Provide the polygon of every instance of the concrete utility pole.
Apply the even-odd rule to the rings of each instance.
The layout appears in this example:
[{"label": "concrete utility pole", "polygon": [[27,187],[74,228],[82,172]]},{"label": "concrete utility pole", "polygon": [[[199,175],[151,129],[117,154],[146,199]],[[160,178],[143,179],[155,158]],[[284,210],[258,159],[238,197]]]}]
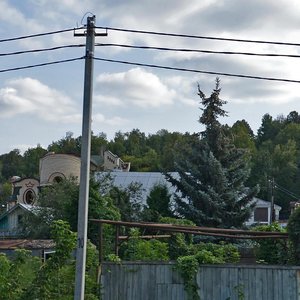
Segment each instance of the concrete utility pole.
[{"label": "concrete utility pole", "polygon": [[78,235],[77,239],[76,262],[75,287],[74,300],[84,300],[85,282],[86,256],[87,235],[88,217],[89,182],[90,172],[90,160],[91,138],[91,125],[92,103],[93,75],[93,70],[94,44],[95,36],[98,35],[104,36],[108,34],[95,34],[95,16],[87,17],[87,28],[85,34],[73,34],[76,36],[86,36],[86,47],[85,64],[84,85],[83,109],[82,132],[81,159],[80,187],[78,209]]},{"label": "concrete utility pole", "polygon": [[270,224],[271,224],[275,221],[274,206],[274,187],[275,189],[274,177],[272,177],[271,181],[270,179],[271,191],[271,200],[270,217]]}]

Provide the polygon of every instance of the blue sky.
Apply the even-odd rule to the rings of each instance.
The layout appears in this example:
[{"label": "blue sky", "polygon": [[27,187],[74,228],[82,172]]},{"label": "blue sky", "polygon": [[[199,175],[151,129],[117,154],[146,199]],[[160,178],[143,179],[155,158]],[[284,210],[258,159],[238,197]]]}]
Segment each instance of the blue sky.
[{"label": "blue sky", "polygon": [[[245,39],[290,42],[295,43],[300,42],[300,7],[297,1],[229,0],[225,1],[213,0],[138,0],[127,1],[59,0],[0,0],[0,39],[78,27],[86,23],[86,12],[92,12],[96,17],[96,25],[100,26],[195,35]],[[197,91],[197,82],[208,96],[212,90],[216,76],[154,69],[95,61],[94,77],[93,118],[92,129],[95,134],[105,132],[110,140],[117,131],[127,132],[137,128],[146,133],[154,133],[161,129],[184,132],[197,132],[203,129],[197,121],[201,113]],[[68,63],[18,71],[0,73],[0,155],[16,148],[22,151],[40,144],[44,147],[65,136],[66,132],[73,132],[75,137],[81,134],[81,123],[83,91],[84,60]],[[95,57],[119,60],[128,60],[144,63],[219,72],[268,77],[276,77],[300,80],[299,58],[276,58],[169,52],[150,50],[132,50],[113,47],[96,47]],[[237,120],[246,119],[254,131],[260,127],[262,115],[268,113],[275,117],[281,114],[286,115],[293,110],[300,112],[299,89],[300,84],[263,81],[221,76],[221,98],[228,102],[225,108],[230,115],[221,122],[231,125]],[[223,51],[241,51],[245,52],[299,54],[300,47],[237,43],[165,37],[112,31],[108,31],[108,37],[97,37],[96,42]],[[33,64],[84,56],[84,48],[76,48],[21,55],[0,56],[0,70]],[[74,37],[72,31],[60,34],[1,43],[1,53],[65,45],[85,43],[85,38]]]}]

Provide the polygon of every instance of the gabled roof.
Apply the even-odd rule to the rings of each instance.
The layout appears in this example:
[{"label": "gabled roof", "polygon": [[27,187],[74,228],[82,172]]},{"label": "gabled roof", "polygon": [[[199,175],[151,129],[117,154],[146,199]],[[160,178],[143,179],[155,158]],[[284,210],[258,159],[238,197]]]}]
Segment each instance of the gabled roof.
[{"label": "gabled roof", "polygon": [[[256,207],[269,207],[271,206],[271,202],[270,201],[266,201],[256,197],[254,197],[254,202],[256,203]],[[279,210],[281,210],[281,206],[274,204],[274,209],[281,211]]]},{"label": "gabled roof", "polygon": [[7,211],[5,212],[1,215],[0,216],[0,220],[4,218],[4,217],[8,215],[18,208],[19,208],[25,211],[34,213],[34,209],[38,208],[35,206],[19,203],[18,203],[15,205]]}]

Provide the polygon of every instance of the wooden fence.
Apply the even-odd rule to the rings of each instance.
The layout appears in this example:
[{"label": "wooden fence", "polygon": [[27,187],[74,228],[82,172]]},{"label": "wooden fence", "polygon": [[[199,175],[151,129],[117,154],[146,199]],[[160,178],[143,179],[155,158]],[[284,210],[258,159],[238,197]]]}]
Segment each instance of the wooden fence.
[{"label": "wooden fence", "polygon": [[[198,292],[201,300],[300,300],[300,267],[276,266],[252,265],[202,265],[199,269],[197,276]],[[102,263],[101,283],[102,297],[103,300],[187,300],[188,298],[184,288],[184,284],[182,278],[174,268],[174,263],[168,263],[122,262],[121,264],[113,263]]]}]

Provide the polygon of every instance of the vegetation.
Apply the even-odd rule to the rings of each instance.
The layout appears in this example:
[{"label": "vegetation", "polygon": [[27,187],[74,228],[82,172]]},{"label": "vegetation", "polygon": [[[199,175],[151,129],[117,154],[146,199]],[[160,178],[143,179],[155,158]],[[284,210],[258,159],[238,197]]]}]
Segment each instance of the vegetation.
[{"label": "vegetation", "polygon": [[[289,244],[283,239],[258,239],[256,242],[254,249],[255,249],[255,255],[257,262],[267,264],[286,264],[291,262],[291,254]],[[270,225],[262,225],[254,227],[253,226],[253,230],[258,231],[262,231],[266,232],[270,231],[275,232],[285,232],[285,230],[280,227],[278,223],[274,223]]]},{"label": "vegetation", "polygon": [[[141,204],[141,188],[134,183],[125,189],[112,187],[110,177],[104,177],[100,182],[90,181],[89,218],[100,218],[113,220],[158,222],[190,226],[197,225],[227,227],[241,227],[244,221],[248,218],[252,208],[251,199],[258,191],[258,197],[268,200],[269,182],[273,180],[278,188],[274,190],[275,203],[282,206],[282,217],[288,219],[290,204],[300,193],[300,115],[294,111],[287,116],[279,116],[274,118],[268,114],[263,115],[261,126],[255,135],[246,120],[239,120],[231,126],[220,124],[220,118],[226,117],[227,113],[222,107],[227,103],[220,98],[220,84],[217,78],[215,89],[208,98],[198,86],[198,93],[202,107],[202,113],[198,121],[206,128],[203,132],[195,133],[169,132],[163,129],[154,134],[147,135],[138,129],[134,129],[130,132],[117,132],[112,140],[108,141],[104,133],[92,134],[92,154],[99,154],[105,148],[120,156],[124,161],[131,161],[131,171],[160,171],[168,174],[173,171],[178,171],[180,179],[167,175],[170,181],[182,195],[176,198],[174,204],[166,186],[158,185],[152,189],[145,205]],[[77,228],[77,211],[79,188],[75,181],[71,179],[44,188],[38,197],[39,207],[31,214],[23,218],[23,236],[35,238],[54,238],[56,242],[56,252],[50,259],[43,263],[22,250],[17,250],[12,260],[0,254],[0,297],[5,294],[5,299],[72,299],[74,287],[74,261],[71,254],[75,246],[75,232]],[[105,246],[104,255],[109,260],[119,263],[123,260],[177,260],[177,268],[184,279],[186,289],[191,299],[197,299],[198,295],[195,277],[199,267],[203,264],[235,263],[240,259],[236,246],[215,238],[214,243],[203,243],[199,237],[182,233],[172,234],[171,239],[155,240],[145,240],[140,237],[142,233],[137,230],[129,230],[129,239],[120,246],[120,257],[112,254],[114,230],[111,226],[104,225]],[[38,145],[21,154],[18,148],[0,156],[0,210],[9,198],[11,186],[9,180],[12,176],[31,177],[38,177],[39,169],[38,160],[50,151],[76,155],[80,155],[81,137],[75,137],[69,131],[64,138],[54,142],[45,149]],[[273,264],[300,263],[300,210],[296,209],[288,221],[289,244],[277,240],[259,240],[255,242],[257,259],[261,262]],[[89,244],[88,251],[86,285],[86,299],[97,299],[99,292],[95,280],[96,248]],[[97,245],[97,226],[90,222],[88,232],[89,239]],[[254,228],[263,231],[282,231],[278,224]],[[261,187],[260,192],[256,187],[257,183]]]},{"label": "vegetation", "polygon": [[[266,113],[262,118],[261,125],[256,134],[254,133],[246,120],[238,120],[231,126],[225,125],[221,126],[222,131],[237,150],[243,150],[241,161],[251,167],[250,173],[245,185],[250,187],[259,184],[260,188],[258,198],[269,199],[269,180],[274,178],[274,182],[284,189],[275,189],[274,194],[275,203],[282,207],[281,214],[281,219],[287,219],[290,213],[290,202],[300,198],[300,166],[299,162],[300,144],[300,123],[299,112],[292,111],[286,116],[272,116]],[[193,154],[192,150],[198,144],[199,135],[194,133],[170,132],[164,129],[152,134],[147,135],[136,128],[129,132],[117,132],[112,140],[108,140],[105,134],[101,132],[92,135],[92,154],[99,154],[102,149],[108,149],[126,161],[131,161],[131,171],[157,171],[170,172],[176,170],[175,161],[182,157]],[[69,131],[64,138],[54,142],[45,149],[39,145],[26,151],[22,155],[18,149],[0,155],[0,205],[7,200],[7,195],[2,193],[2,185],[8,182],[9,178],[16,175],[23,177],[34,177],[38,176],[39,158],[49,151],[79,155],[80,151],[81,137],[75,137]],[[207,113],[200,123],[209,121]],[[210,138],[205,133],[202,138]],[[215,158],[220,162],[220,158],[215,154]],[[205,152],[207,149],[198,148]]]},{"label": "vegetation", "polygon": [[298,207],[291,215],[289,219],[287,229],[289,236],[289,241],[290,239],[292,245],[292,249],[293,263],[299,265],[300,265],[300,208]]},{"label": "vegetation", "polygon": [[[72,231],[77,232],[77,226],[78,203],[79,193],[79,187],[74,180],[70,179],[71,180],[65,180],[43,189],[38,199],[39,206],[34,209],[34,215],[30,211],[22,218],[23,235],[32,238],[49,238],[51,233],[51,226],[55,220],[63,220],[68,222]],[[90,219],[101,219],[120,220],[120,213],[118,208],[114,206],[112,198],[108,194],[106,178],[100,183],[93,180],[90,181],[89,202],[89,213],[88,215]],[[88,238],[97,245],[98,235],[98,229],[95,223],[90,223],[88,229]],[[105,235],[109,242],[105,244],[107,245],[111,244],[110,239],[113,233],[111,226],[105,226]]]},{"label": "vegetation", "polygon": [[194,138],[192,142],[175,157],[175,162],[176,170],[179,174],[179,178],[173,178],[172,175],[167,174],[168,180],[175,186],[181,195],[175,197],[176,205],[176,210],[180,216],[190,220],[200,226],[223,227],[241,227],[245,221],[249,219],[253,206],[252,200],[258,191],[256,187],[253,188],[245,187],[245,183],[249,176],[250,170],[245,150],[236,148],[226,127],[221,125],[217,119],[227,115],[222,107],[226,102],[220,99],[220,91],[219,80],[217,79],[215,88],[210,97],[207,98],[199,87],[198,91],[203,107],[203,112],[199,120],[205,127],[205,131],[201,132],[200,138]]},{"label": "vegetation", "polygon": [[[75,265],[74,259],[72,255],[76,242],[76,235],[71,231],[69,225],[65,222],[60,220],[53,223],[51,229],[51,235],[56,244],[55,251],[51,257],[43,263],[39,258],[31,256],[31,252],[24,250],[16,250],[14,258],[10,259],[1,253],[0,257],[0,299],[17,300],[37,299],[38,300],[56,299],[61,300],[73,299],[74,291]],[[96,250],[89,243],[87,258],[86,281],[85,299],[99,299],[99,289],[97,284],[94,279],[95,278],[97,262]]]},{"label": "vegetation", "polygon": [[191,245],[190,250],[190,254],[188,255],[178,257],[176,263],[176,268],[179,272],[183,278],[184,282],[185,289],[188,295],[188,299],[194,300],[199,299],[198,290],[199,289],[197,285],[196,278],[197,273],[201,264],[214,264],[233,263],[237,263],[239,260],[239,253],[237,248],[231,244],[225,244],[199,243],[201,244]]}]

